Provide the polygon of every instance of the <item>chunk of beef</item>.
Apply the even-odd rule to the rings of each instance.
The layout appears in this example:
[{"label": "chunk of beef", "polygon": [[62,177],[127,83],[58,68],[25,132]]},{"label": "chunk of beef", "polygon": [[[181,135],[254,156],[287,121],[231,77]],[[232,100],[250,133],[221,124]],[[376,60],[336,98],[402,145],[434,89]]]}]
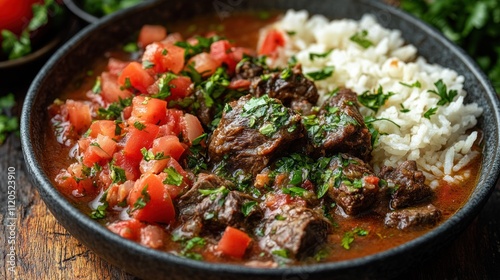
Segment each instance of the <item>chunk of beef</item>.
[{"label": "chunk of beef", "polygon": [[300,259],[312,255],[326,242],[328,233],[331,231],[331,224],[316,212],[305,207],[293,205],[285,205],[266,217],[263,226],[263,234],[259,242],[260,247],[271,254],[277,250],[286,250],[287,257],[291,258]]},{"label": "chunk of beef", "polygon": [[257,63],[252,59],[248,59],[238,64],[235,71],[237,80],[238,79],[245,79],[250,80],[254,78],[257,78],[266,73],[268,73],[267,67],[265,67],[262,65]]},{"label": "chunk of beef", "polygon": [[[284,105],[293,109],[303,114],[309,114],[312,106],[316,104],[319,97],[315,84],[304,76],[300,65],[297,65],[293,68],[285,68],[284,71],[267,74],[265,78],[260,77],[253,80],[250,89],[251,94],[258,96],[268,95],[273,98],[281,100]],[[304,102],[309,105],[304,106]]]},{"label": "chunk of beef", "polygon": [[400,210],[397,210],[387,213],[384,221],[386,226],[391,227],[396,227],[401,230],[408,229],[419,229],[428,227],[436,225],[440,220],[442,215],[441,211],[431,204],[427,205],[413,208],[408,208]]},{"label": "chunk of beef", "polygon": [[385,166],[381,169],[379,176],[388,182],[388,187],[393,189],[390,205],[392,209],[398,209],[410,206],[413,206],[424,200],[429,198],[433,195],[433,191],[429,186],[425,184],[425,175],[417,169],[417,165],[415,161],[405,161],[396,168]]},{"label": "chunk of beef", "polygon": [[[256,199],[244,193],[238,191],[230,190],[233,186],[231,182],[223,179],[213,174],[200,173],[190,190],[180,197],[178,205],[180,210],[179,217],[181,225],[177,232],[182,235],[190,237],[196,236],[202,232],[209,233],[219,232],[225,229],[228,225],[233,227],[249,229],[253,228],[253,223],[263,215]],[[243,214],[242,210],[244,205],[248,205],[248,203],[252,203],[254,207],[249,207],[249,211]]]},{"label": "chunk of beef", "polygon": [[227,170],[231,171],[242,170],[246,173],[254,176],[264,168],[274,156],[287,149],[288,145],[295,139],[302,137],[302,128],[300,122],[300,116],[288,108],[284,107],[280,101],[266,95],[258,98],[247,95],[236,101],[230,102],[224,111],[221,119],[210,140],[208,149],[211,160],[215,162],[225,161]]},{"label": "chunk of beef", "polygon": [[340,206],[345,213],[349,215],[356,215],[369,208],[375,202],[379,190],[378,181],[370,166],[358,158],[345,154],[340,154],[331,158],[328,168],[330,175],[325,183],[328,187],[328,196],[332,199]]},{"label": "chunk of beef", "polygon": [[351,154],[364,160],[369,161],[371,157],[372,146],[371,141],[371,134],[365,124],[363,117],[358,109],[357,94],[348,89],[342,89],[336,94],[329,98],[322,107],[317,117],[313,115],[303,118],[303,123],[307,130],[309,143],[307,152],[315,156],[320,156],[331,155],[339,152]]}]

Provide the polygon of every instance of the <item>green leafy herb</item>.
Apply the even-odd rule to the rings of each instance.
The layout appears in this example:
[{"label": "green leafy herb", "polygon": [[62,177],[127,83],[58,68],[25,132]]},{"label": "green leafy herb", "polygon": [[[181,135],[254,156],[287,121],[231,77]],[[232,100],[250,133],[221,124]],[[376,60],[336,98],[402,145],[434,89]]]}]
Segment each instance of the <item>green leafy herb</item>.
[{"label": "green leafy herb", "polygon": [[96,94],[100,94],[102,90],[101,83],[101,77],[97,77],[93,87],[92,88],[92,92]]},{"label": "green leafy herb", "polygon": [[144,130],[142,129],[146,128],[146,125],[138,121],[135,121],[134,124],[133,124],[135,128],[139,130]]},{"label": "green leafy herb", "polygon": [[432,115],[436,114],[436,113],[438,109],[437,107],[433,107],[431,108],[424,113],[424,117],[428,119],[430,119]]},{"label": "green leafy herb", "polygon": [[144,69],[150,69],[154,67],[155,65],[154,63],[148,60],[143,60],[142,65]]},{"label": "green leafy herb", "polygon": [[345,232],[343,237],[341,241],[341,245],[344,249],[349,250],[351,245],[354,241],[355,239],[355,235],[360,236],[364,236],[368,235],[369,232],[368,231],[361,228],[357,228],[351,231]]},{"label": "green leafy herb", "polygon": [[241,208],[242,213],[245,217],[249,216],[249,215],[255,207],[257,204],[257,202],[255,201],[247,201],[249,202],[245,202],[242,206],[242,210]]},{"label": "green leafy herb", "polygon": [[106,217],[106,211],[108,207],[108,203],[106,202],[102,204],[101,204],[95,209],[91,211],[90,217],[93,219],[102,219]]},{"label": "green leafy herb", "polygon": [[120,86],[120,90],[131,89],[133,86],[132,85],[129,77],[126,77],[124,81],[124,85],[122,86]]},{"label": "green leafy herb", "polygon": [[3,52],[7,54],[9,59],[11,60],[23,57],[31,52],[31,44],[29,32],[25,31],[21,34],[19,39],[15,34],[8,30],[1,30],[2,38],[2,48]]},{"label": "green leafy herb", "polygon": [[429,92],[433,93],[439,96],[440,100],[438,101],[437,105],[445,105],[445,104],[453,102],[453,100],[458,94],[457,90],[449,90],[448,92],[446,84],[440,79],[435,83],[434,84],[436,87],[437,91],[435,90],[429,90]]},{"label": "green leafy herb", "polygon": [[421,83],[417,80],[418,81],[413,82],[415,83],[409,84],[402,82],[398,82],[402,85],[410,88],[416,87],[417,88],[421,88]]},{"label": "green leafy herb", "polygon": [[304,194],[308,192],[307,190],[300,187],[291,186],[293,187],[283,188],[282,190],[284,194],[289,194],[293,197],[294,196],[300,196],[300,197],[304,196]]},{"label": "green leafy herb", "polygon": [[306,75],[310,77],[312,80],[317,81],[326,79],[332,76],[334,72],[335,68],[334,66],[326,66],[326,67],[318,71],[306,73]]},{"label": "green leafy herb", "polygon": [[197,43],[193,45],[185,41],[180,41],[175,43],[175,45],[185,49],[185,59],[187,60],[192,57],[200,53],[205,52],[210,52],[210,46],[215,42],[221,40],[225,39],[224,38],[219,36],[213,36],[208,38],[200,36],[195,36]]},{"label": "green leafy herb", "polygon": [[400,106],[402,109],[401,108],[400,112],[405,113],[410,112],[410,109],[406,108],[405,107],[402,102],[401,104],[400,102]]},{"label": "green leafy herb", "polygon": [[126,44],[123,47],[123,51],[130,53],[138,52],[139,48],[136,42],[130,42]]},{"label": "green leafy herb", "polygon": [[365,91],[362,95],[358,96],[358,100],[361,104],[370,109],[376,112],[382,107],[385,103],[394,93],[389,91],[386,95],[383,91],[383,90],[382,86],[379,86],[376,92],[372,93],[368,92],[370,91]]},{"label": "green leafy herb", "polygon": [[279,249],[277,250],[273,250],[272,253],[273,255],[278,256],[284,258],[289,258],[289,254],[288,250],[284,249]]},{"label": "green leafy herb", "polygon": [[156,154],[155,155],[152,151],[148,151],[144,146],[140,151],[143,156],[143,159],[148,162],[152,160],[161,160],[169,158],[169,156],[164,155],[164,152],[160,152]]},{"label": "green leafy herb", "polygon": [[210,199],[214,200],[219,194],[222,194],[224,196],[228,194],[229,192],[229,190],[224,186],[222,186],[216,189],[199,189],[198,191],[204,196],[210,196]]},{"label": "green leafy herb", "polygon": [[122,9],[128,8],[141,2],[143,0],[83,0],[82,2],[84,10],[98,17],[102,17],[102,16],[110,14]]},{"label": "green leafy herb", "polygon": [[324,53],[311,53],[309,54],[309,58],[312,62],[313,60],[314,62],[315,58],[325,58],[334,50],[332,49]]},{"label": "green leafy herb", "polygon": [[181,185],[183,182],[183,176],[173,167],[169,167],[164,170],[164,171],[167,175],[166,179],[162,182],[165,184],[173,185],[177,186],[181,186]]},{"label": "green leafy herb", "polygon": [[132,212],[140,209],[144,208],[151,198],[147,190],[148,186],[147,183],[143,188],[141,192],[141,196],[134,202]]},{"label": "green leafy herb", "polygon": [[206,242],[204,238],[200,237],[194,237],[190,239],[185,239],[185,238],[174,235],[172,239],[175,242],[182,242],[182,250],[180,251],[180,255],[187,258],[198,260],[202,260],[203,258],[201,254],[192,251],[197,247],[202,247],[206,245]]},{"label": "green leafy herb", "polygon": [[166,99],[167,97],[171,96],[171,90],[170,92],[171,87],[170,82],[177,77],[176,75],[171,73],[168,73],[161,76],[158,81],[158,93],[151,96],[154,98],[162,99]]},{"label": "green leafy herb", "polygon": [[110,178],[111,178],[113,183],[117,183],[118,184],[123,183],[126,181],[127,181],[125,170],[114,165],[115,164],[110,163],[110,171],[111,169]]},{"label": "green leafy herb", "polygon": [[119,101],[110,104],[107,109],[101,108],[99,108],[97,113],[99,117],[105,119],[109,119],[107,120],[113,119],[115,120],[121,118],[121,114],[124,108],[132,105],[132,97],[129,98],[123,99],[119,98]]},{"label": "green leafy herb", "polygon": [[361,31],[356,33],[350,37],[350,40],[356,43],[360,46],[366,49],[367,48],[374,45],[373,42],[368,39],[367,40],[368,32],[367,30],[363,30]]},{"label": "green leafy herb", "polygon": [[16,104],[14,96],[11,92],[9,94],[0,98],[0,145],[3,144],[9,133],[17,131],[19,127],[18,119],[17,116],[11,116],[11,110]]},{"label": "green leafy herb", "polygon": [[296,35],[296,31],[286,31],[286,32],[289,36],[293,36]]}]

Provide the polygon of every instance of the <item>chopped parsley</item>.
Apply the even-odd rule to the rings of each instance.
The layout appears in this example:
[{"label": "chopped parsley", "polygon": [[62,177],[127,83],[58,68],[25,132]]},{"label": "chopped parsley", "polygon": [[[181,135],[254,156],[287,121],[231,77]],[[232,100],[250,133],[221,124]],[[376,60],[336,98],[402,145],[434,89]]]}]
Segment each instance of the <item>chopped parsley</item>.
[{"label": "chopped parsley", "polygon": [[288,194],[292,196],[292,197],[297,196],[303,197],[305,193],[309,192],[305,189],[300,187],[292,186],[293,187],[283,188],[282,190],[284,194]]},{"label": "chopped parsley", "polygon": [[[340,127],[349,126],[347,125],[359,126],[360,124],[351,116],[341,111],[338,107],[332,106],[326,106],[324,109],[325,113],[318,116],[314,115],[304,116],[303,115],[301,120],[307,132],[309,137],[312,141],[314,145],[320,145],[327,139],[326,137],[329,133],[333,131],[337,131]],[[347,104],[350,106],[354,106],[354,104]]]},{"label": "chopped parsley", "polygon": [[[271,137],[280,129],[284,126],[289,125],[293,125],[295,121],[292,114],[289,111],[282,103],[273,98],[270,98],[267,94],[260,97],[253,97],[243,106],[241,115],[248,119],[248,127],[257,129],[263,136]],[[292,132],[297,128],[295,127],[291,132]]]},{"label": "chopped parsley", "polygon": [[183,182],[183,176],[173,167],[169,167],[165,169],[164,170],[164,171],[167,175],[166,179],[162,182],[165,184],[173,185],[177,186],[181,186],[181,185]]},{"label": "chopped parsley", "polygon": [[192,57],[200,53],[205,52],[210,52],[210,47],[214,42],[219,41],[224,39],[223,37],[217,36],[213,36],[208,38],[200,36],[195,36],[197,43],[193,45],[192,46],[189,42],[183,41],[176,42],[175,45],[177,46],[185,49],[185,59],[188,60]]},{"label": "chopped parsley", "polygon": [[169,156],[168,155],[164,155],[164,152],[160,152],[155,154],[151,151],[149,151],[144,147],[140,150],[143,157],[143,159],[148,162],[148,161],[155,160],[161,160],[169,158]]},{"label": "chopped parsley", "polygon": [[102,90],[101,83],[101,77],[97,77],[95,82],[93,86],[91,91],[95,94],[100,94]]},{"label": "chopped parsley", "polygon": [[366,49],[374,45],[372,41],[371,41],[367,38],[368,34],[368,32],[367,30],[363,30],[361,31],[356,33],[349,38],[351,41]]},{"label": "chopped parsley", "polygon": [[324,53],[311,53],[309,54],[309,58],[312,62],[313,61],[317,58],[325,58],[334,50],[332,49]]},{"label": "chopped parsley", "polygon": [[151,96],[151,97],[161,99],[165,99],[170,96],[171,96],[171,92],[170,90],[172,86],[170,82],[174,79],[178,77],[176,75],[169,72],[161,76],[158,81],[158,93]]},{"label": "chopped parsley", "polygon": [[278,256],[284,258],[289,258],[289,254],[288,250],[284,249],[276,249],[278,250],[273,250],[272,253],[273,255]]},{"label": "chopped parsley", "polygon": [[369,232],[368,231],[361,228],[355,228],[354,230],[345,232],[343,237],[341,241],[341,245],[344,249],[349,250],[352,243],[354,242],[356,234],[358,236],[367,236]]},{"label": "chopped parsley", "polygon": [[436,87],[437,91],[435,90],[429,90],[429,92],[433,93],[439,96],[441,98],[440,99],[437,104],[441,106],[446,104],[449,103],[453,102],[453,99],[458,95],[458,91],[456,90],[449,90],[449,92],[446,85],[441,79],[434,83]]},{"label": "chopped parsley", "polygon": [[102,219],[106,217],[106,210],[108,207],[108,203],[106,202],[102,204],[101,204],[95,209],[90,213],[90,217],[93,219]]},{"label": "chopped parsley", "polygon": [[199,189],[198,191],[204,196],[209,196],[211,200],[215,200],[216,197],[220,194],[221,194],[224,196],[228,194],[229,192],[229,190],[224,186],[222,186],[216,189]]},{"label": "chopped parsley", "polygon": [[142,131],[145,127],[146,129],[146,125],[138,121],[135,121],[133,125],[135,128]]},{"label": "chopped parsley", "polygon": [[121,118],[121,114],[124,108],[132,105],[132,97],[129,98],[123,99],[119,98],[119,101],[110,104],[106,109],[102,108],[99,108],[97,113],[98,117],[103,118],[101,119],[114,120],[119,119]]},{"label": "chopped parsley", "polygon": [[432,115],[436,114],[436,113],[438,109],[437,107],[433,107],[431,108],[425,112],[423,116],[428,119],[430,119]]},{"label": "chopped parsley", "polygon": [[141,196],[134,202],[132,212],[140,209],[144,208],[151,198],[147,190],[148,186],[148,184],[146,184],[143,188],[141,192]]},{"label": "chopped parsley", "polygon": [[185,238],[174,235],[171,239],[175,242],[181,242],[183,247],[181,251],[180,252],[180,256],[196,260],[202,260],[203,258],[201,254],[192,251],[197,247],[202,247],[206,245],[206,242],[204,238],[200,237],[194,237],[190,239],[185,239]]},{"label": "chopped parsley", "polygon": [[312,79],[313,81],[317,81],[326,79],[332,76],[334,72],[335,68],[334,66],[326,66],[326,67],[318,71],[306,73],[306,75]]},{"label": "chopped parsley", "polygon": [[257,204],[257,202],[255,201],[250,201],[246,202],[242,205],[241,210],[242,214],[246,217],[250,215],[250,214],[253,210]]},{"label": "chopped parsley", "polygon": [[144,69],[149,69],[154,67],[155,65],[154,63],[148,60],[143,60],[142,65]]},{"label": "chopped parsley", "polygon": [[126,181],[127,181],[125,170],[116,166],[112,163],[110,163],[110,171],[111,169],[110,177],[113,183],[117,183],[118,184],[123,183]]},{"label": "chopped parsley", "polygon": [[399,111],[402,113],[406,113],[410,112],[410,109],[406,108],[405,107],[403,104],[404,103],[400,103],[401,110]]},{"label": "chopped parsley", "polygon": [[421,88],[421,83],[417,80],[418,81],[413,82],[415,83],[409,84],[402,82],[398,82],[402,85],[410,88],[416,87],[417,88]]},{"label": "chopped parsley", "polygon": [[131,89],[133,86],[132,85],[129,77],[126,77],[124,81],[124,85],[122,86],[120,86],[120,90]]},{"label": "chopped parsley", "polygon": [[126,52],[131,53],[137,52],[139,49],[139,48],[136,42],[130,42],[126,44],[125,44],[122,49]]},{"label": "chopped parsley", "polygon": [[385,103],[394,93],[392,92],[384,93],[383,90],[382,86],[379,86],[375,93],[370,93],[370,91],[365,91],[362,95],[358,96],[358,101],[364,106],[376,112],[382,107]]}]

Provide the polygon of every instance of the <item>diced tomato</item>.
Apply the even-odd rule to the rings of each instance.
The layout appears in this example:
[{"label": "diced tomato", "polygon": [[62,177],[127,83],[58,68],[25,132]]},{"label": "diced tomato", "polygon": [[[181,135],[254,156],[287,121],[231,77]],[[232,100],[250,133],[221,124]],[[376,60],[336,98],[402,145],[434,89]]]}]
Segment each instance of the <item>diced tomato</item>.
[{"label": "diced tomato", "polygon": [[169,156],[173,158],[178,161],[184,152],[185,150],[184,146],[180,143],[179,139],[177,136],[169,135],[165,136],[155,139],[153,143],[152,152],[155,154],[159,153],[163,153],[165,156]]},{"label": "diced tomato", "polygon": [[257,55],[255,51],[252,49],[241,47],[233,47],[232,50],[232,54],[233,58],[236,62],[236,63],[240,62],[243,58],[244,55],[252,56],[256,56]]},{"label": "diced tomato", "polygon": [[269,30],[261,46],[260,45],[259,54],[261,55],[265,55],[272,56],[277,51],[278,47],[286,45],[285,44],[285,38],[283,34],[279,31],[275,29],[271,29],[273,30]]},{"label": "diced tomato", "polygon": [[167,98],[167,101],[183,98],[190,95],[194,89],[193,84],[190,78],[186,76],[179,76],[170,81],[170,88],[171,96]]},{"label": "diced tomato", "polygon": [[111,159],[114,153],[117,146],[117,143],[109,137],[104,135],[98,134],[97,138],[91,141],[83,156],[83,162],[86,166],[90,167],[94,165],[94,163],[99,162],[102,160],[106,160]]},{"label": "diced tomato", "polygon": [[140,176],[141,174],[139,170],[139,163],[141,160],[141,158],[130,157],[126,157],[123,152],[118,152],[113,155],[114,164],[118,167],[124,170],[126,175],[127,180],[131,180],[133,181],[137,180]]},{"label": "diced tomato", "polygon": [[199,120],[196,116],[186,113],[184,116],[187,138],[189,139],[189,143],[190,143],[198,137],[202,135],[204,132],[203,128]]},{"label": "diced tomato", "polygon": [[164,243],[164,239],[167,237],[164,230],[160,227],[156,225],[148,225],[141,229],[140,234],[140,243],[145,246],[150,248],[157,249],[163,247]]},{"label": "diced tomato", "polygon": [[97,120],[92,123],[90,127],[90,132],[89,136],[93,138],[95,138],[100,134],[112,138],[116,139],[119,135],[115,135],[116,129],[117,131],[117,126],[121,129],[123,129],[123,124],[118,124],[113,121],[109,120]]},{"label": "diced tomato", "polygon": [[114,75],[117,77],[120,75],[123,70],[129,63],[128,61],[124,61],[111,57],[108,61],[107,68],[110,74]]},{"label": "diced tomato", "polygon": [[138,42],[139,46],[144,47],[154,42],[157,42],[162,40],[167,36],[167,32],[166,28],[160,25],[143,25],[139,33],[138,40]]},{"label": "diced tomato", "polygon": [[211,45],[210,50],[210,56],[220,65],[225,64],[227,67],[228,71],[233,72],[235,69],[237,62],[234,57],[232,51],[233,47],[229,42],[228,40],[221,40],[216,42],[215,42]]},{"label": "diced tomato", "polygon": [[126,201],[127,198],[134,185],[134,181],[128,180],[122,184],[114,184],[110,186],[107,190],[106,200],[111,208],[125,201]]},{"label": "diced tomato", "polygon": [[171,132],[169,134],[178,135],[183,131],[183,127],[182,123],[184,112],[180,110],[174,109],[168,109],[167,112],[167,117],[166,126],[168,126],[168,129],[165,129]]},{"label": "diced tomato", "polygon": [[156,223],[154,222],[163,223],[169,223],[175,221],[175,210],[172,201],[168,192],[164,185],[158,176],[154,174],[145,174],[135,183],[134,187],[130,193],[128,198],[128,202],[130,207],[132,216],[141,221]]},{"label": "diced tomato", "polygon": [[252,240],[246,233],[238,229],[234,228],[230,226],[227,226],[223,235],[218,244],[217,249],[226,255],[237,258],[242,258],[246,251]]},{"label": "diced tomato", "polygon": [[80,133],[86,131],[91,124],[92,120],[91,114],[90,107],[87,103],[80,101],[76,101],[68,99],[65,107],[67,111],[69,120],[71,124],[74,128],[76,132]]},{"label": "diced tomato", "polygon": [[157,42],[148,45],[145,50],[142,61],[148,61],[154,64],[153,68],[155,72],[159,73],[163,73],[167,71],[170,71],[177,74],[184,68],[184,57],[185,49],[171,44],[166,44]]},{"label": "diced tomato", "polygon": [[123,149],[123,152],[126,157],[138,163],[143,157],[141,151],[142,148],[150,149],[158,133],[159,129],[158,125],[149,124],[145,124],[145,127],[141,130],[140,130],[133,126],[130,127],[127,136],[127,140]]},{"label": "diced tomato", "polygon": [[[90,197],[97,192],[92,183],[92,179],[84,178],[81,173],[82,164],[75,163],[68,167],[68,170],[63,169],[56,175],[55,180],[56,183],[61,189],[64,193],[72,195],[75,197],[83,197],[85,196]],[[79,170],[79,174],[74,173],[75,170]]]},{"label": "diced tomato", "polygon": [[291,197],[291,196],[287,194],[277,193],[278,194],[270,195],[268,196],[265,201],[267,207],[273,210],[281,208],[284,205],[293,204],[301,206],[305,206],[306,205],[306,201],[301,197],[295,196],[297,197]]},{"label": "diced tomato", "polygon": [[378,177],[371,175],[372,176],[368,176],[364,177],[365,182],[373,185],[378,186],[378,184],[380,179]]},{"label": "diced tomato", "polygon": [[130,119],[128,120],[129,124],[133,126],[136,121],[139,121],[140,123],[149,124],[162,125],[166,123],[167,119],[166,113],[167,111],[167,102],[156,98],[152,98],[143,96],[135,96],[132,101],[132,111]]},{"label": "diced tomato", "polygon": [[118,77],[108,72],[103,72],[101,75],[101,95],[104,101],[111,103],[119,101],[120,97],[122,99],[128,98],[134,94],[130,91],[125,89],[118,83]]},{"label": "diced tomato", "polygon": [[120,235],[122,237],[130,240],[137,241],[140,239],[140,235],[141,229],[145,227],[145,224],[141,223],[139,220],[135,219],[131,219],[129,220],[124,220],[116,222],[113,223],[108,226],[108,229],[116,234]]},{"label": "diced tomato", "polygon": [[249,80],[241,79],[237,79],[239,80],[232,80],[229,85],[228,88],[231,89],[247,89],[250,87],[251,83]]},{"label": "diced tomato", "polygon": [[212,75],[221,64],[221,62],[217,61],[209,54],[205,52],[193,56],[188,62],[187,65],[192,65],[197,72],[201,74],[202,77],[208,77]]},{"label": "diced tomato", "polygon": [[[166,166],[164,166],[163,170],[169,168],[173,168],[183,177],[183,181],[182,182],[179,186],[175,185],[167,184],[165,185],[172,199],[174,199],[187,188],[191,185],[191,181],[188,174],[180,165],[175,159],[171,158],[168,158]],[[160,173],[159,176],[163,182],[167,177],[167,174],[165,173]]]},{"label": "diced tomato", "polygon": [[144,69],[140,63],[134,61],[129,63],[123,70],[118,79],[119,84],[124,88],[127,89],[131,86],[136,89],[143,93],[146,93],[148,87],[155,82],[154,78]]}]

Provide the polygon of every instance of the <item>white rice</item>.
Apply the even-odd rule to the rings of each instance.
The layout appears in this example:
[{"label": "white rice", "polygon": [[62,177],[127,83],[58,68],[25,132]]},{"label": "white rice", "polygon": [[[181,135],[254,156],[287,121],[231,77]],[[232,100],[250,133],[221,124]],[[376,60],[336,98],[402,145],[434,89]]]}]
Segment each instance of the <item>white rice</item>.
[{"label": "white rice", "polygon": [[[439,183],[435,180],[443,179],[451,183],[457,183],[469,177],[471,172],[466,168],[468,163],[480,154],[470,149],[478,137],[478,132],[467,132],[475,126],[482,110],[476,103],[464,104],[466,93],[463,89],[464,77],[451,70],[438,65],[427,63],[425,59],[418,56],[416,47],[405,43],[399,30],[390,30],[379,25],[373,15],[364,15],[360,21],[346,19],[329,21],[326,17],[315,15],[310,18],[306,11],[293,11],[289,10],[282,19],[269,27],[282,30],[286,37],[286,43],[276,59],[268,59],[268,63],[274,66],[286,66],[288,60],[293,56],[302,65],[304,73],[318,71],[327,66],[335,66],[334,74],[325,80],[317,81],[316,85],[322,97],[320,102],[325,99],[326,94],[339,87],[346,87],[360,94],[366,91],[374,92],[381,85],[384,93],[391,92],[395,93],[374,116],[393,120],[399,127],[388,121],[379,121],[372,123],[381,134],[378,145],[374,147],[372,164],[377,172],[382,165],[396,166],[405,160],[415,160],[428,179],[428,183],[435,188]],[[436,105],[440,97],[427,91],[436,89],[434,84],[441,79],[449,90],[457,90],[458,94],[451,103],[442,106]],[[367,30],[367,37],[374,45],[365,49],[352,41],[349,37],[363,30]],[[327,57],[310,60],[310,53],[324,53],[333,50]],[[428,119],[424,117],[424,113],[434,106],[438,108],[437,112]],[[420,81],[421,88],[404,86],[400,82],[411,84]],[[362,107],[361,112],[365,115],[374,115],[372,110]],[[401,104],[411,112],[401,113]]]}]

